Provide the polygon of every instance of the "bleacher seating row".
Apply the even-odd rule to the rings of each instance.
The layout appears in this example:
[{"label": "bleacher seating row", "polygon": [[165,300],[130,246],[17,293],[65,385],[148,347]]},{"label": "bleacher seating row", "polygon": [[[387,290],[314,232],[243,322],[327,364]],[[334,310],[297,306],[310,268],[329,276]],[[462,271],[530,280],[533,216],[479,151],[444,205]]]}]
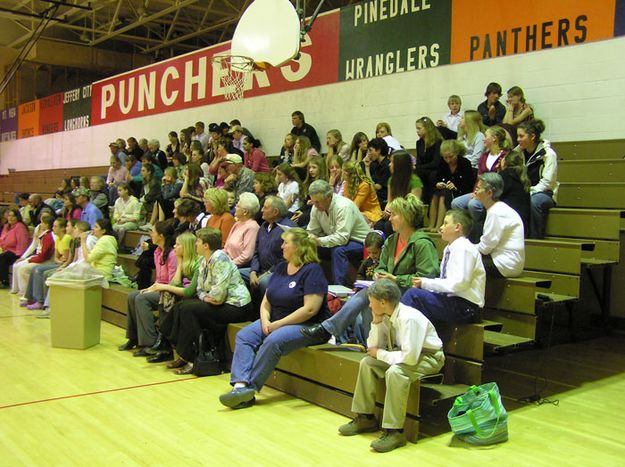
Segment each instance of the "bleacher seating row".
[{"label": "bleacher seating row", "polygon": [[[553,144],[559,156],[559,178],[561,185],[557,208],[550,210],[547,227],[547,237],[543,240],[526,240],[526,262],[524,274],[519,278],[488,281],[486,306],[482,323],[444,328],[439,331],[444,342],[447,361],[443,373],[443,384],[415,383],[411,391],[406,428],[410,439],[417,440],[420,401],[436,402],[462,392],[465,385],[480,383],[485,352],[510,349],[542,338],[541,321],[546,311],[565,310],[570,330],[574,331],[575,320],[592,311],[575,305],[581,300],[590,300],[587,296],[589,289],[603,320],[607,321],[610,303],[611,270],[619,262],[621,232],[625,231],[625,162],[622,158],[625,146],[625,140],[602,142],[568,143]],[[281,360],[268,385],[349,416],[359,361],[363,354],[347,351],[330,351],[326,345],[299,350]],[[114,284],[103,293],[102,312],[103,319],[121,327],[125,327],[128,289]],[[36,185],[35,178],[25,179],[22,174],[11,174],[2,179],[2,191],[18,191],[27,185],[31,191],[45,192],[44,185]],[[118,261],[130,275],[135,272],[133,255],[119,255]],[[71,169],[61,174],[40,177],[56,187],[63,176],[83,174]],[[128,232],[124,246],[135,247],[141,232]],[[441,254],[443,246],[439,233],[431,235]],[[230,326],[228,331],[231,344],[240,324]],[[91,168],[86,175],[106,173],[106,168]],[[14,180],[10,185],[3,182],[8,178]]]}]

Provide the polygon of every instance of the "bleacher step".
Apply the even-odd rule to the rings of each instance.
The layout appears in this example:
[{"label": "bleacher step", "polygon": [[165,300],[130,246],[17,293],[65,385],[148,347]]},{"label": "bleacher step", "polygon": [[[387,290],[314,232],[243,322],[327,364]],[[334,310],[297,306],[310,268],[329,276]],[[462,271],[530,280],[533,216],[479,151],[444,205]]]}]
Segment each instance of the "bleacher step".
[{"label": "bleacher step", "polygon": [[498,353],[530,347],[534,345],[535,341],[532,339],[515,335],[485,330],[484,333],[484,341],[485,349],[493,353]]}]

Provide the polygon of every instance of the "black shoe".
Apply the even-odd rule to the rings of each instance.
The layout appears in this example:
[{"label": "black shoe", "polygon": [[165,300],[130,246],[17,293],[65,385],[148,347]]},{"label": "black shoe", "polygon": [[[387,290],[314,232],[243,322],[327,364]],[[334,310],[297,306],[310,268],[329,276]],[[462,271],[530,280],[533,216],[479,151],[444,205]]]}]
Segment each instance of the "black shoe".
[{"label": "black shoe", "polygon": [[163,341],[162,335],[159,333],[154,344],[149,349],[155,353],[162,349]]},{"label": "black shoe", "polygon": [[316,340],[320,342],[327,342],[331,338],[331,334],[320,324],[315,324],[310,326],[305,326],[299,329],[301,333],[305,336]]},{"label": "black shoe", "polygon": [[130,339],[127,342],[117,347],[119,351],[124,351],[133,349],[137,344],[136,342]]},{"label": "black shoe", "polygon": [[148,353],[148,347],[143,347],[133,353],[133,357],[147,357],[152,355]]},{"label": "black shoe", "polygon": [[150,363],[158,363],[173,360],[174,356],[173,357],[173,352],[167,351],[161,351],[156,354],[147,358],[147,362]]}]

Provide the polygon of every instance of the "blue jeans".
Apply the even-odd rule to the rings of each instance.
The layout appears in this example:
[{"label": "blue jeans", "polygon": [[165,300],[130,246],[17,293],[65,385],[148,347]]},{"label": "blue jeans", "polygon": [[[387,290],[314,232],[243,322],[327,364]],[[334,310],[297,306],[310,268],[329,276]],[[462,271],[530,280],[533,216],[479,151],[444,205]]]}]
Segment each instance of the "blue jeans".
[{"label": "blue jeans", "polygon": [[452,200],[451,205],[452,209],[457,209],[468,210],[473,222],[473,226],[469,238],[474,242],[478,242],[483,230],[483,225],[486,217],[484,205],[473,197],[472,193],[468,193]]},{"label": "blue jeans", "polygon": [[35,266],[32,271],[30,276],[25,296],[28,300],[33,300],[39,303],[44,303],[47,291],[45,288],[45,279],[44,274],[46,271],[55,269],[59,267],[59,265],[55,263],[46,263]]},{"label": "blue jeans", "polygon": [[259,392],[271,374],[282,356],[304,347],[317,344],[320,342],[303,335],[300,330],[304,325],[286,325],[265,336],[262,331],[260,320],[256,320],[238,332],[235,341],[235,347],[231,369],[231,384],[242,382],[247,384]]},{"label": "blue jeans", "polygon": [[[330,318],[321,323],[322,327],[331,334],[342,340],[341,337],[350,325],[355,325],[354,333],[362,345],[366,345],[366,340],[370,330],[372,319],[372,313],[370,308],[366,289],[362,289],[347,300],[339,311]],[[361,322],[357,319],[361,313],[362,315]]]},{"label": "blue jeans", "polygon": [[477,305],[465,299],[455,296],[448,296],[447,294],[428,291],[420,288],[409,288],[402,296],[400,302],[418,310],[432,322],[462,323],[472,323],[480,321],[480,310]]},{"label": "blue jeans", "polygon": [[531,197],[531,206],[530,229],[529,238],[538,239],[544,238],[548,211],[556,205],[555,201],[553,199],[553,192],[539,192],[533,194]]},{"label": "blue jeans", "polygon": [[331,247],[332,248],[322,247],[318,248],[319,255],[324,258],[330,258],[333,278],[333,283],[338,285],[351,286],[348,282],[348,275],[349,259],[355,259],[362,260],[363,252],[364,248],[362,243],[350,240],[346,245]]}]

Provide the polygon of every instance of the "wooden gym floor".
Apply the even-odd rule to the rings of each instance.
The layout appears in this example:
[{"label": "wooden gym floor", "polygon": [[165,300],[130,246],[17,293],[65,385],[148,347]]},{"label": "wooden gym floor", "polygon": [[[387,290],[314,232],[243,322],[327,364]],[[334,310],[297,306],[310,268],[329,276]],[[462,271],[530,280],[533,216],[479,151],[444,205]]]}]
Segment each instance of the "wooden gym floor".
[{"label": "wooden gym floor", "polygon": [[[220,406],[217,395],[229,389],[227,375],[203,378],[175,376],[161,364],[151,365],[115,348],[124,340],[124,331],[103,321],[101,344],[85,351],[52,349],[49,342],[49,320],[34,319],[34,314],[18,306],[18,297],[0,290],[0,466],[39,465],[273,465],[396,465],[469,466],[502,465],[510,466],[543,465],[610,466],[625,465],[625,446],[622,421],[625,404],[625,338],[613,337],[555,347],[548,351],[529,351],[488,359],[483,380],[496,379],[507,397],[503,401],[510,412],[510,440],[505,444],[484,448],[468,447],[452,440],[442,408],[426,413],[421,441],[387,454],[375,454],[368,449],[374,434],[343,438],[337,435],[337,428],[347,418],[271,389],[264,389],[255,407],[233,412]],[[545,372],[551,380],[543,394],[560,404],[520,405],[514,399],[533,392],[535,372]]]}]

